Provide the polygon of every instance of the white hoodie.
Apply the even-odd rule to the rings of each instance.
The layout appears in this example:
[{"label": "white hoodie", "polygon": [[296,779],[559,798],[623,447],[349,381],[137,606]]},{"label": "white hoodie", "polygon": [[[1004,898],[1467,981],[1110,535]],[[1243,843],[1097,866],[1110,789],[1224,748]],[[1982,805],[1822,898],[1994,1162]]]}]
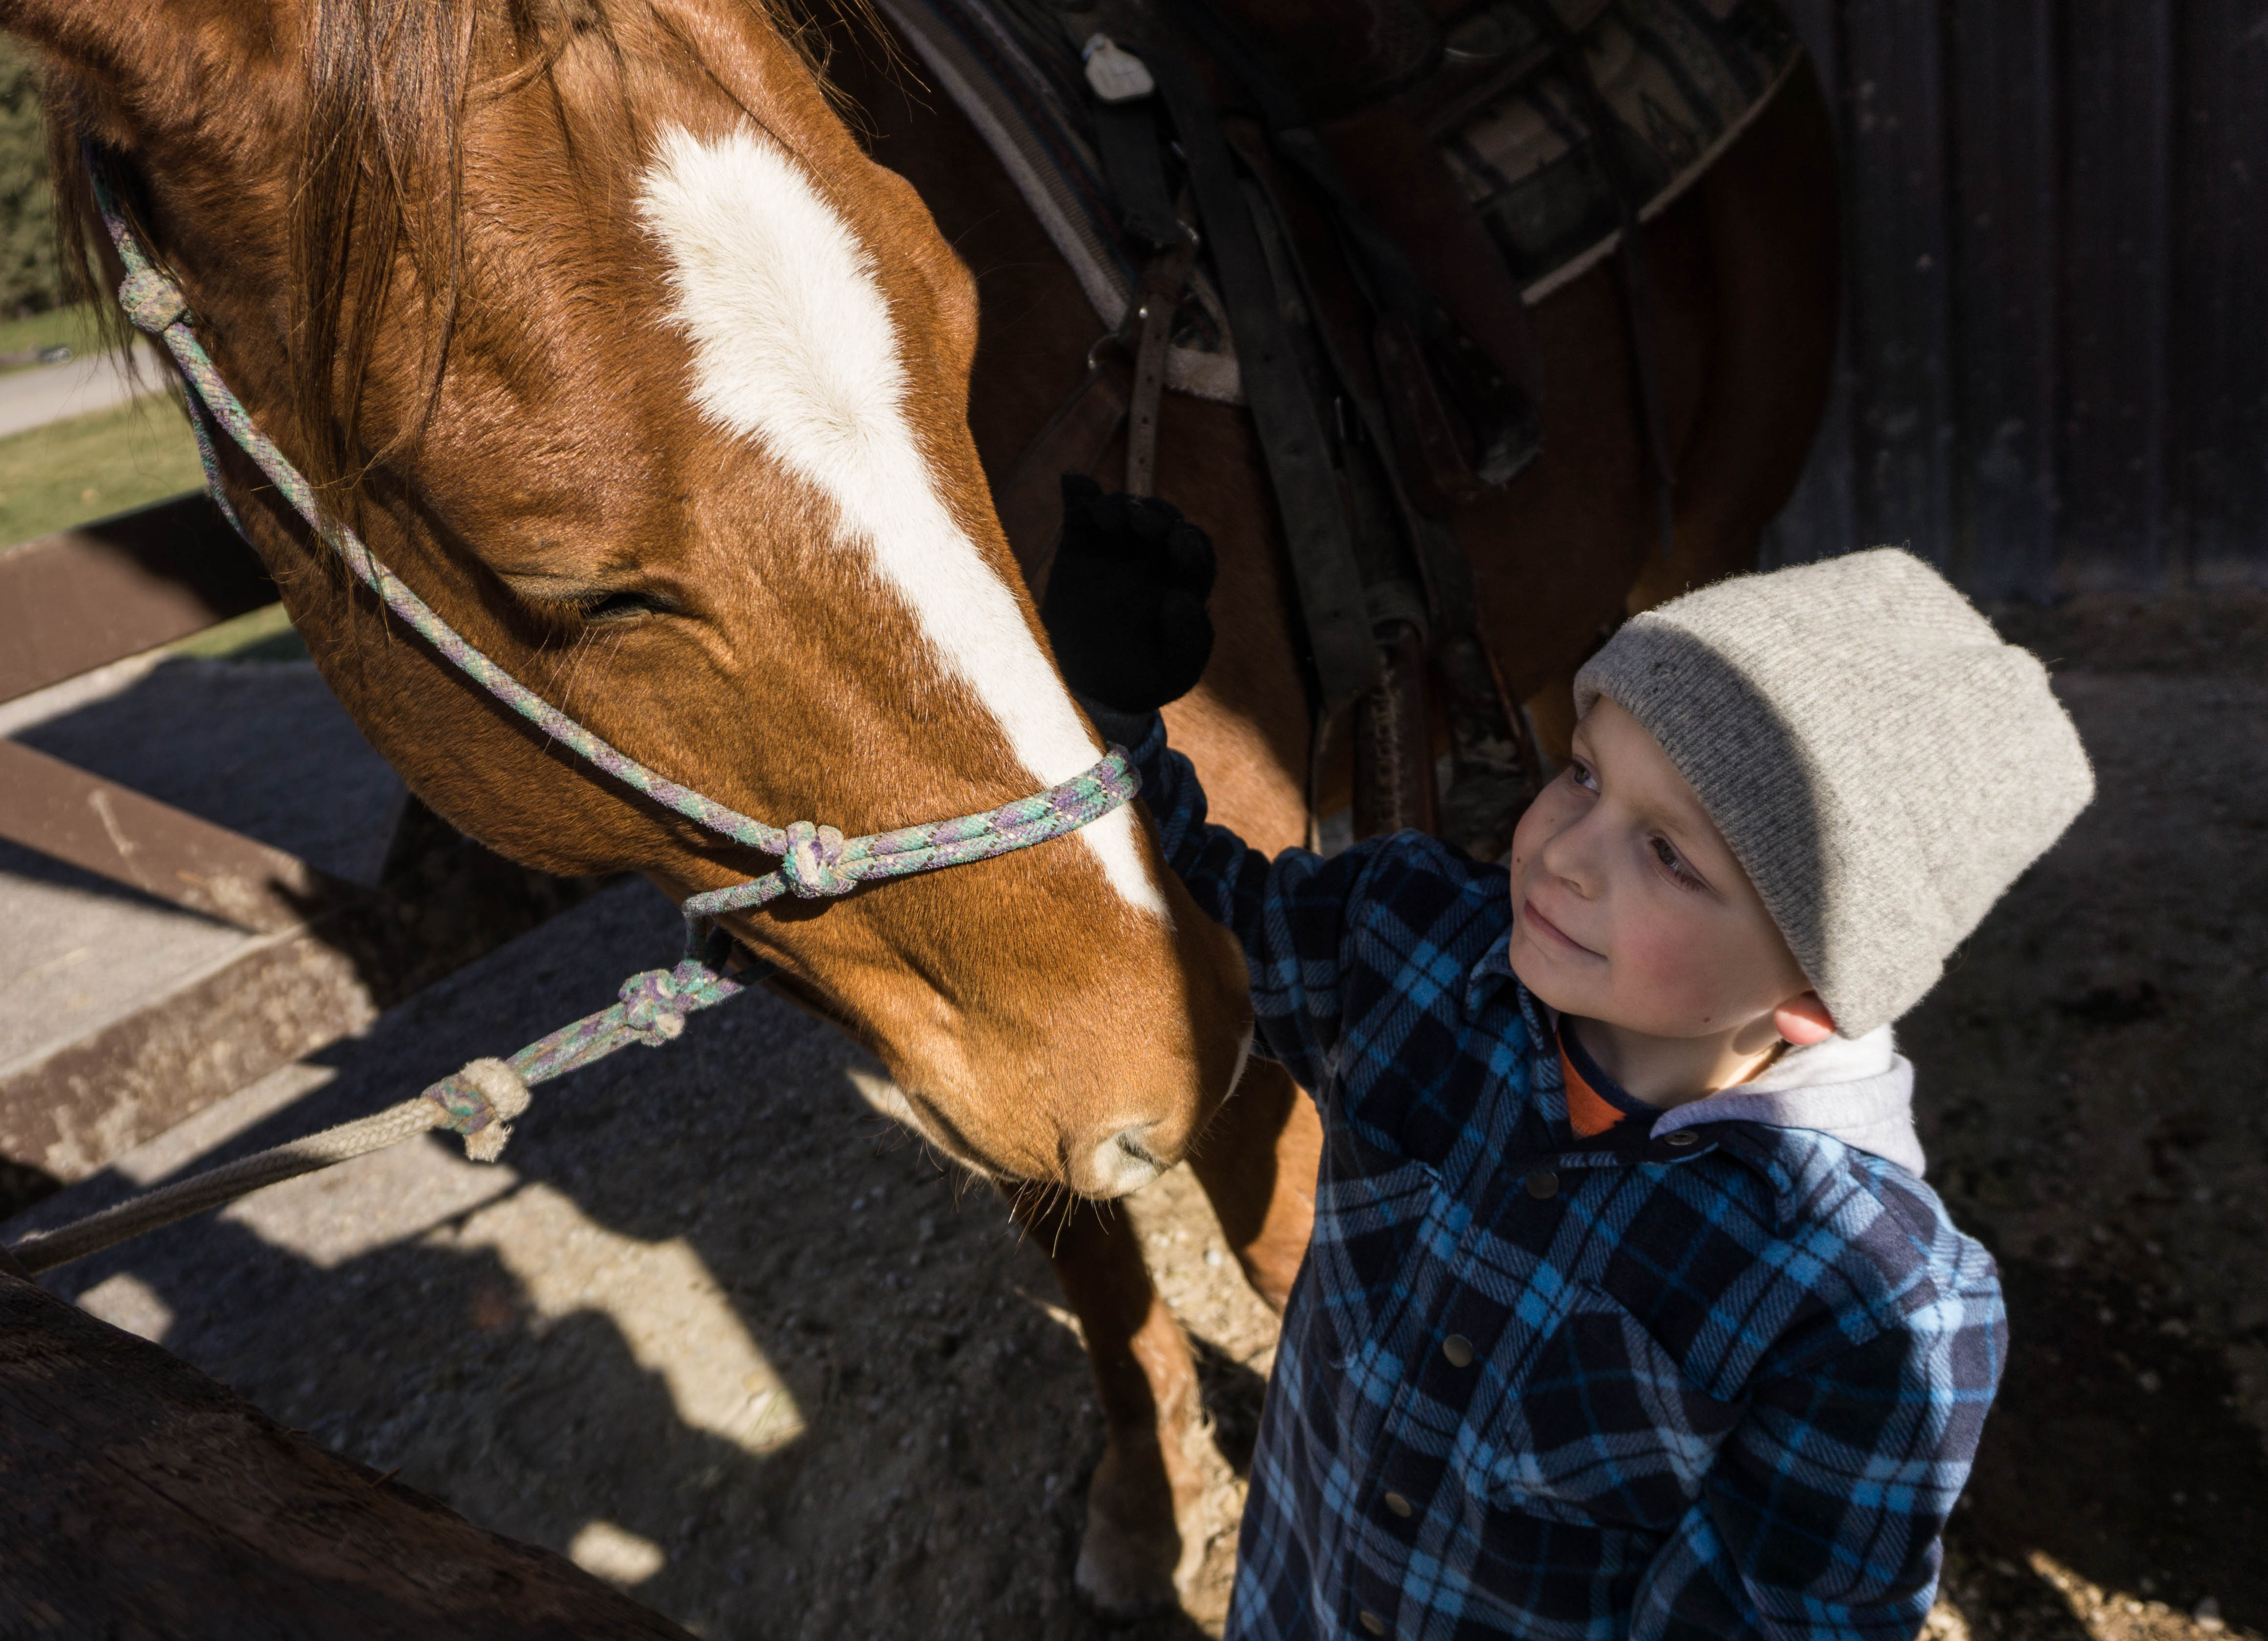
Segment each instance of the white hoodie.
[{"label": "white hoodie", "polygon": [[1891,1026],[1883,1025],[1854,1040],[1838,1036],[1786,1053],[1756,1078],[1666,1111],[1651,1130],[1653,1137],[1711,1123],[1736,1121],[1822,1132],[1922,1177],[1926,1166],[1911,1116],[1913,1067],[1895,1048]]}]

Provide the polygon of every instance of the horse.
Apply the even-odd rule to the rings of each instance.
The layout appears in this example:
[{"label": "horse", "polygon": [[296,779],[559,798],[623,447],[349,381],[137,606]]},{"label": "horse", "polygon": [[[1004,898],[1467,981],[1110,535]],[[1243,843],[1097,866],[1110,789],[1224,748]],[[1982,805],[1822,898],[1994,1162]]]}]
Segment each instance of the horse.
[{"label": "horse", "polygon": [[[118,276],[92,226],[85,154],[104,156],[145,240],[187,290],[204,344],[259,423],[393,570],[490,656],[644,762],[752,813],[873,830],[990,806],[1086,768],[1101,747],[1056,675],[990,497],[1084,364],[1097,328],[1084,296],[962,115],[920,95],[854,5],[797,18],[737,0],[0,0],[0,22],[43,53],[60,203],[96,285]],[[1116,1198],[1186,1157],[1255,1290],[1280,1307],[1305,1248],[1319,1131],[1311,1107],[1251,1041],[1239,963],[1124,813],[1036,850],[824,902],[784,901],[728,925],[784,991],[865,1041],[903,1090],[900,1116],[942,1153],[999,1182],[1047,1247],[1090,1350],[1110,1439],[1090,1489],[1079,1586],[1106,1614],[1167,1605],[1197,1544],[1181,1529],[1202,1482],[1204,1432],[1189,1344],[1155,1293]],[[1623,313],[1603,270],[1571,282],[1533,310],[1544,368],[1543,455],[1511,485],[1457,519],[1496,662],[1551,742],[1565,735],[1562,680],[1617,615],[1742,563],[1793,483],[1823,397],[1833,332],[1835,218],[1824,113],[1808,84],[1786,90],[1687,195],[1646,227],[1666,430],[1677,477],[1672,548],[1660,554]],[[417,795],[456,827],[522,862],[565,873],[637,869],[681,899],[762,866],[559,757],[385,624],[243,461],[224,451],[219,476],[332,688]],[[1216,656],[1197,691],[1167,714],[1225,821],[1264,849],[1307,839],[1309,736],[1280,535],[1246,412],[1175,396],[1160,418],[1157,487],[1222,544]],[[820,66],[830,30],[862,42]]]},{"label": "horse", "polygon": [[[1105,750],[1062,686],[996,520],[963,411],[978,309],[972,280],[909,185],[860,151],[792,30],[729,0],[651,9],[323,0],[245,5],[9,0],[0,19],[43,55],[54,175],[87,282],[107,295],[121,269],[92,212],[90,154],[189,302],[200,339],[255,422],[387,566],[482,651],[634,758],[747,814],[869,832],[994,808],[1087,769]],[[780,970],[777,984],[860,1039],[892,1072],[904,1120],[941,1152],[983,1174],[1102,1196],[1133,1188],[1179,1159],[1233,1086],[1250,1031],[1240,959],[1164,868],[1147,829],[1127,810],[1018,855],[723,920],[741,948]],[[768,860],[576,765],[392,623],[233,447],[218,476],[328,685],[416,795],[455,827],[517,860],[566,875],[637,870],[679,899],[757,876]]]}]

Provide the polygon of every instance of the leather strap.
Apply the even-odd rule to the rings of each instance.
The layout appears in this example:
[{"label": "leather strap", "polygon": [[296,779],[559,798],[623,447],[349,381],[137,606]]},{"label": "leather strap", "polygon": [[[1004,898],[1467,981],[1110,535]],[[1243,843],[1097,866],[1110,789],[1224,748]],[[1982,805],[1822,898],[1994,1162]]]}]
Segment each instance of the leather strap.
[{"label": "leather strap", "polygon": [[1379,683],[1356,704],[1354,724],[1353,835],[1358,839],[1410,829],[1432,833],[1437,825],[1432,724],[1427,701],[1425,640],[1422,628],[1410,621],[1388,619],[1378,624],[1386,670]]},{"label": "leather strap", "polygon": [[1434,659],[1451,740],[1452,780],[1440,804],[1439,835],[1479,860],[1498,860],[1508,852],[1518,820],[1540,787],[1544,768],[1523,714],[1505,687],[1484,642],[1470,629],[1445,637],[1436,644]]},{"label": "leather strap", "polygon": [[[1498,858],[1509,846],[1511,832],[1543,769],[1516,700],[1507,691],[1476,629],[1477,609],[1469,563],[1449,523],[1424,508],[1405,483],[1356,506],[1358,560],[1365,576],[1374,637],[1386,648],[1388,675],[1356,708],[1356,836],[1396,828],[1412,815],[1436,813],[1440,834],[1482,859]],[[1382,401],[1397,386],[1384,348],[1374,372],[1364,353],[1360,304],[1336,289],[1344,282],[1329,223],[1302,206],[1260,132],[1245,124],[1232,136],[1240,155],[1272,208],[1265,224],[1285,244],[1272,259],[1298,270],[1303,283],[1278,291],[1281,304],[1307,313],[1350,425],[1341,430],[1342,467],[1356,493],[1373,469],[1390,481],[1397,464],[1366,461],[1366,449],[1390,445]],[[1428,711],[1425,679],[1408,679],[1406,653],[1397,661],[1395,594],[1407,615],[1407,578],[1421,578],[1425,594],[1411,620],[1431,621],[1427,639],[1453,757],[1452,784],[1436,805],[1431,759],[1378,759],[1395,742],[1360,727],[1365,714]]]},{"label": "leather strap", "polygon": [[[1430,352],[1458,332],[1409,261],[1340,182],[1330,154],[1279,86],[1269,141],[1240,121],[1235,145],[1256,181],[1245,181],[1209,95],[1138,0],[1113,0],[1065,23],[1076,43],[1102,26],[1142,55],[1174,125],[1235,339],[1242,378],[1285,527],[1303,637],[1314,675],[1318,732],[1353,703],[1359,835],[1445,823],[1453,840],[1491,858],[1502,851],[1535,769],[1520,720],[1476,636],[1470,569],[1447,526],[1413,502],[1409,466],[1371,458],[1395,445],[1379,397],[1396,386],[1421,404],[1448,488],[1470,485],[1471,456],[1457,452],[1457,412],[1440,402]],[[1060,526],[1060,474],[1090,469],[1115,431],[1121,399],[1090,378],[1027,451],[1000,495],[1001,513],[1032,586],[1040,591]],[[1183,244],[1152,259],[1138,301],[1125,489],[1141,495],[1153,489],[1156,411],[1161,399],[1164,346],[1194,247]],[[1454,777],[1446,801],[1436,806],[1427,661],[1432,646],[1454,754]],[[1428,594],[1392,620],[1372,595],[1406,587],[1421,576]],[[1294,202],[1274,161],[1280,152],[1313,187]],[[1384,315],[1375,368],[1365,313]],[[1397,371],[1388,327],[1404,344],[1408,368]],[[1351,224],[1369,247],[1343,258]],[[1525,305],[1510,291],[1508,313],[1524,323]],[[1327,215],[1303,202],[1322,195]],[[1338,416],[1334,444],[1325,408]]]},{"label": "leather strap", "polygon": [[1274,283],[1214,109],[1189,63],[1170,48],[1151,48],[1143,53],[1179,134],[1195,199],[1222,286],[1248,402],[1254,417],[1278,501],[1315,683],[1317,717],[1328,719],[1369,688],[1380,672],[1380,658],[1367,622],[1351,532],[1319,409],[1303,380]]},{"label": "leather strap", "polygon": [[1010,546],[1035,599],[1042,598],[1062,530],[1061,480],[1066,473],[1091,473],[1127,416],[1128,392],[1115,371],[1106,365],[1091,369],[1019,458],[1012,471],[994,492],[995,507]]},{"label": "leather strap", "polygon": [[1541,353],[1526,303],[1502,255],[1444,161],[1438,143],[1422,129],[1412,110],[1399,99],[1354,112],[1318,129],[1350,190],[1407,255],[1418,279],[1531,407],[1543,394]]},{"label": "leather strap", "polygon": [[1614,194],[1619,218],[1618,266],[1643,435],[1654,475],[1662,551],[1667,559],[1673,552],[1675,467],[1669,452],[1650,290],[1644,258],[1639,217],[1640,194],[1613,133],[1621,122],[1594,78],[1580,41],[1550,0],[1514,0],[1550,45],[1573,92],[1590,136],[1590,146]]},{"label": "leather strap", "polygon": [[1174,213],[1164,174],[1152,99],[1145,98],[1130,102],[1110,103],[1091,99],[1100,153],[1116,199],[1120,219],[1127,230],[1157,250],[1184,241],[1189,234]]},{"label": "leather strap", "polygon": [[1138,292],[1136,316],[1138,325],[1133,384],[1130,408],[1123,490],[1143,497],[1153,494],[1156,448],[1168,349],[1175,317],[1194,259],[1196,241],[1185,234],[1181,242],[1158,254],[1145,270]]},{"label": "leather strap", "polygon": [[[1454,405],[1454,438],[1449,445],[1403,431],[1402,445],[1454,453],[1454,468],[1442,469],[1452,503],[1468,503],[1516,476],[1540,448],[1535,394],[1521,383],[1540,383],[1540,357],[1527,333],[1525,306],[1506,275],[1509,308],[1498,313],[1484,287],[1468,303],[1492,345],[1478,346],[1470,327],[1447,308],[1398,239],[1349,187],[1331,149],[1275,70],[1208,9],[1184,1],[1178,11],[1196,38],[1230,70],[1263,113],[1272,147],[1300,172],[1323,201],[1381,317],[1398,320],[1435,384],[1426,390]],[[1454,186],[1438,153],[1409,117],[1399,114],[1367,116],[1351,114],[1351,142],[1368,135],[1391,149],[1381,159],[1381,194],[1393,195],[1405,183],[1432,202],[1430,212],[1391,205],[1404,234],[1455,230],[1470,210],[1426,191],[1432,178],[1447,191]],[[1476,220],[1457,251],[1477,247],[1491,267],[1502,260]],[[1421,482],[1440,489],[1431,466],[1421,470]],[[1446,267],[1454,258],[1432,257]]]}]

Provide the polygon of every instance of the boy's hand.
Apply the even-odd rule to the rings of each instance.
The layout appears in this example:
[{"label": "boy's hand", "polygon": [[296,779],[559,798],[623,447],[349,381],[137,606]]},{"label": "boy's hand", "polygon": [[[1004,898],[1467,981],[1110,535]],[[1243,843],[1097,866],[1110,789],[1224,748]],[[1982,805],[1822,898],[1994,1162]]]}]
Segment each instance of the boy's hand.
[{"label": "boy's hand", "polygon": [[1120,494],[1107,495],[1086,475],[1063,476],[1064,530],[1040,613],[1064,678],[1082,699],[1120,713],[1145,715],[1186,694],[1201,677],[1215,637],[1205,603],[1215,577],[1215,556],[1209,537],[1168,502]]}]

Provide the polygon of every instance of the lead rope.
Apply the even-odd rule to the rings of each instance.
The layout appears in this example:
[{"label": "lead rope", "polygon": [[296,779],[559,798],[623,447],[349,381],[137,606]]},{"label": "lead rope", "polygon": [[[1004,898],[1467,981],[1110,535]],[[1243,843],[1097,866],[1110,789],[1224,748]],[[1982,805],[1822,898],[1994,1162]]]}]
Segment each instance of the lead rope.
[{"label": "lead rope", "polygon": [[195,1175],[18,1244],[9,1252],[35,1274],[273,1183],[379,1150],[436,1128],[461,1134],[473,1160],[497,1161],[534,1085],[602,1057],[636,1040],[658,1048],[681,1034],[686,1014],[724,1002],[747,988],[720,973],[731,943],[712,924],[724,912],[755,909],[789,893],[801,898],[840,897],[861,884],[997,857],[1074,832],[1123,806],[1138,791],[1139,777],[1119,747],[1080,775],[990,811],[848,839],[836,828],[801,820],[778,828],[741,814],[653,771],[536,695],[468,642],[377,560],[354,532],[321,511],[312,486],[254,424],[196,339],[180,288],[150,262],[119,209],[92,149],[85,154],[99,210],[127,272],[118,298],[132,322],[165,343],[184,377],[201,459],[213,497],[240,535],[244,527],[225,495],[210,424],[216,424],[251,457],[312,530],[388,608],[452,665],[569,750],[648,798],[731,840],[782,858],[776,872],[686,900],[687,954],[674,968],[645,970],[622,984],[617,1003],[538,1041],[508,1060],[482,1059],[387,1110]]},{"label": "lead rope", "polygon": [[468,1158],[485,1162],[497,1161],[511,1134],[510,1122],[530,1107],[530,1086],[601,1058],[636,1041],[658,1049],[681,1034],[687,1014],[725,1002],[745,989],[702,961],[688,960],[670,969],[646,970],[623,983],[615,1004],[546,1036],[506,1060],[479,1058],[410,1099],[372,1115],[267,1150],[146,1193],[46,1233],[28,1237],[9,1250],[28,1272],[37,1274],[272,1184],[372,1152],[437,1128],[463,1136]]}]

